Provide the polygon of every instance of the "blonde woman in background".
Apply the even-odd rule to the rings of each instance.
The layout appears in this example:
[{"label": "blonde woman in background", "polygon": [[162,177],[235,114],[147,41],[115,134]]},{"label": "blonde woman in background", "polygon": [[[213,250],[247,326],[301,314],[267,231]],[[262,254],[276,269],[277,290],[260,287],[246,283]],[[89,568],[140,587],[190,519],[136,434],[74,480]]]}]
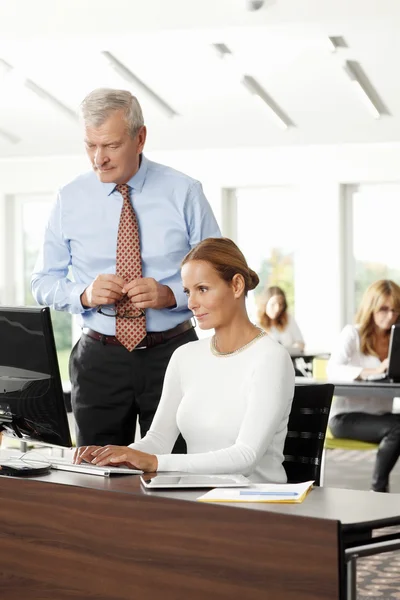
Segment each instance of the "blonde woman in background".
[{"label": "blonde woman in background", "polygon": [[267,290],[260,308],[258,317],[260,326],[274,339],[288,349],[304,350],[304,340],[300,330],[294,318],[288,313],[286,296],[283,290],[277,286],[270,286]]},{"label": "blonde woman in background", "polygon": [[[327,372],[329,378],[342,381],[365,380],[372,376],[385,373],[388,367],[389,340],[391,327],[400,319],[400,287],[391,280],[378,280],[366,290],[356,317],[356,325],[347,325],[342,331],[328,363]],[[348,398],[338,397],[332,406],[329,425],[334,436],[379,444],[372,480],[372,491],[389,492],[389,476],[400,455],[400,415],[392,413],[393,400],[389,398],[365,397]]]}]

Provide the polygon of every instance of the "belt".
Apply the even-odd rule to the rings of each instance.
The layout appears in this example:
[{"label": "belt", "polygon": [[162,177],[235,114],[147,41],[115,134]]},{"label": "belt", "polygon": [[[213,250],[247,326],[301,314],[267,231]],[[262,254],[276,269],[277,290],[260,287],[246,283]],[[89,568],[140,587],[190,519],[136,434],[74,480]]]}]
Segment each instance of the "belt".
[{"label": "belt", "polygon": [[[135,349],[146,348],[150,348],[159,345],[193,328],[192,320],[187,320],[173,328],[162,332],[149,332],[137,346]],[[105,335],[88,328],[84,328],[82,333],[106,345],[111,344],[111,345],[122,346],[121,342],[114,336]]]}]

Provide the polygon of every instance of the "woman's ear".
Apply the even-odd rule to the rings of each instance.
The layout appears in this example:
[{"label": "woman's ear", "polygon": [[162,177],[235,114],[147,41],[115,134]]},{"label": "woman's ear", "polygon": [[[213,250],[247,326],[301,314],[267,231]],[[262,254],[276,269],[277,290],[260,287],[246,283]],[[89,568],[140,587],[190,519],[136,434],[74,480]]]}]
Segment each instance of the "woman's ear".
[{"label": "woman's ear", "polygon": [[231,282],[235,297],[236,298],[238,298],[244,293],[245,287],[244,277],[240,274],[235,274],[232,279],[232,282]]}]

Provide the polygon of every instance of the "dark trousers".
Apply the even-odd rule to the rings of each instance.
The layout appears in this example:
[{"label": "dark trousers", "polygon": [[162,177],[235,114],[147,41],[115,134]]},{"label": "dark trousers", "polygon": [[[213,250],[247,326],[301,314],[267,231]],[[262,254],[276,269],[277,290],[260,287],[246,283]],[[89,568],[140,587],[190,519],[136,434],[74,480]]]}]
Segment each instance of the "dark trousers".
[{"label": "dark trousers", "polygon": [[361,441],[379,444],[372,479],[372,489],[375,491],[388,491],[389,487],[389,476],[400,455],[400,414],[386,413],[381,415],[373,414],[352,412],[335,415],[329,422],[330,429],[335,437],[349,438]]},{"label": "dark trousers", "polygon": [[[69,365],[72,390],[72,407],[76,421],[77,437],[77,446],[90,445],[128,445],[134,441],[137,417],[139,420],[142,438],[150,427],[160,399],[166,369],[172,354],[178,347],[190,341],[197,340],[195,329],[191,329],[165,342],[148,349],[138,349],[130,352],[122,346],[105,344],[83,334],[72,351]],[[180,435],[173,451],[179,453],[186,453],[186,444]]]}]

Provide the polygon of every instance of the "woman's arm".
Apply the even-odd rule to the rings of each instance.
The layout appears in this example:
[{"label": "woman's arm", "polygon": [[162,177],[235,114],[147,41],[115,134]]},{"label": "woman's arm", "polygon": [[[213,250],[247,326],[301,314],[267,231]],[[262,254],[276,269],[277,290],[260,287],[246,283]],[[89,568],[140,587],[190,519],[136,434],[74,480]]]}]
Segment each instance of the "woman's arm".
[{"label": "woman's arm", "polygon": [[362,371],[362,366],[352,365],[350,364],[355,358],[358,352],[359,342],[359,335],[356,327],[347,324],[342,331],[334,347],[327,365],[327,374],[329,378],[344,381],[352,381],[357,379]]},{"label": "woman's arm", "polygon": [[346,325],[342,331],[331,354],[327,367],[327,374],[329,378],[344,381],[354,381],[362,376],[363,371],[376,372],[375,369],[363,369],[362,365],[357,363],[357,356],[359,352],[359,334],[356,327],[351,325]]},{"label": "woman's arm", "polygon": [[294,372],[290,356],[281,348],[277,357],[268,362],[264,360],[255,368],[248,390],[247,409],[235,443],[231,446],[220,450],[184,455],[157,455],[159,471],[179,471],[197,473],[251,473],[270,445],[276,433],[285,425],[283,421],[288,416],[294,391]]},{"label": "woman's arm", "polygon": [[179,349],[174,352],[171,358],[166,371],[161,398],[151,426],[149,430],[143,439],[137,442],[130,444],[129,447],[146,453],[155,454],[161,454],[170,453],[180,432],[176,422],[176,417],[178,408],[182,399],[182,392],[179,368]]},{"label": "woman's arm", "polygon": [[[129,466],[148,471],[157,470],[157,461],[156,454],[170,453],[179,434],[179,430],[176,423],[176,415],[182,396],[178,359],[176,355],[181,349],[177,349],[172,356],[166,371],[161,399],[149,431],[143,439],[127,446],[84,446],[77,448],[74,454],[73,462],[78,464],[84,461],[102,465],[112,463],[116,464],[125,463]],[[118,460],[110,460],[113,458]]]},{"label": "woman's arm", "polygon": [[368,379],[368,376],[371,375],[378,374],[382,374],[386,372],[388,368],[389,364],[389,358],[385,358],[378,367],[374,368],[364,368],[361,372],[358,378],[364,380]]},{"label": "woman's arm", "polygon": [[387,368],[387,360],[382,362],[378,367],[372,368],[363,368],[361,364],[357,365],[357,356],[359,353],[359,334],[356,327],[348,324],[342,331],[335,347],[328,362],[327,369],[328,378],[345,381],[353,381],[359,379],[365,379],[372,374],[384,373]]},{"label": "woman's arm", "polygon": [[[94,451],[95,461],[99,465],[126,463],[133,467],[145,470],[174,471],[197,473],[237,473],[250,474],[267,450],[277,432],[286,427],[294,391],[294,370],[289,354],[279,346],[274,357],[267,361],[264,357],[254,369],[247,393],[247,409],[235,443],[228,447],[219,450],[186,455],[154,452],[155,445],[144,447],[150,433],[157,434],[157,441],[165,435],[166,422],[163,416],[163,408],[167,406],[163,391],[163,404],[156,413],[157,421],[143,440],[129,448],[110,446]],[[154,454],[144,454],[136,450],[143,450]],[[170,448],[168,452],[172,450],[171,437],[169,438]],[[164,416],[169,419],[169,413]]]}]

